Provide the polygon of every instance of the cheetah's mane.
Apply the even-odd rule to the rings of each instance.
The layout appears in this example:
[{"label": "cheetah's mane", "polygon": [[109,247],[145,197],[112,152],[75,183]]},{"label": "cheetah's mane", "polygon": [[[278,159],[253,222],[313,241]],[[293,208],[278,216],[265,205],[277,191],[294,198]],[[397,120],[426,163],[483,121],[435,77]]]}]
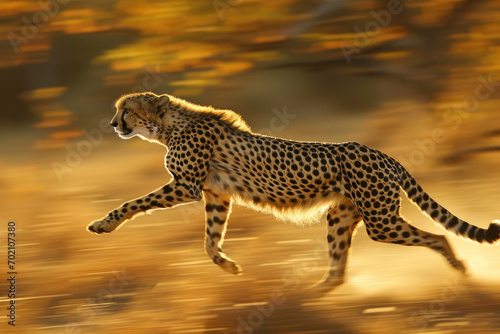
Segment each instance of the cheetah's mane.
[{"label": "cheetah's mane", "polygon": [[178,107],[185,114],[189,116],[203,116],[213,117],[219,120],[228,125],[228,126],[237,130],[249,132],[252,131],[248,125],[239,114],[231,110],[216,109],[211,106],[201,106],[184,100],[170,95],[170,103]]}]

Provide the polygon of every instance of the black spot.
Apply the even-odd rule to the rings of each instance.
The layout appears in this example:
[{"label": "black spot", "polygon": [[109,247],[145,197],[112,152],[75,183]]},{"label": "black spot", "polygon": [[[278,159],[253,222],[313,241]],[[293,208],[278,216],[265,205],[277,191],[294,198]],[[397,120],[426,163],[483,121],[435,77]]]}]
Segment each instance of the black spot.
[{"label": "black spot", "polygon": [[329,221],[329,225],[332,226],[335,224],[338,224],[340,222],[340,218],[338,217],[336,217],[334,218]]},{"label": "black spot", "polygon": [[482,243],[485,238],[485,232],[484,234],[485,230],[483,229],[478,229],[478,230],[476,234],[476,240],[480,243]]},{"label": "black spot", "polygon": [[462,222],[462,224],[459,229],[457,234],[464,235],[467,230],[469,226],[470,225],[465,222]]},{"label": "black spot", "polygon": [[221,234],[219,233],[213,233],[209,236],[211,236],[211,238],[216,239],[214,238],[218,239],[221,239]]},{"label": "black spot", "polygon": [[469,238],[474,240],[476,236],[477,235],[475,235],[478,228],[475,226],[470,226],[472,227],[468,230],[468,234],[467,232]]},{"label": "black spot", "polygon": [[446,225],[447,228],[450,229],[456,226],[459,222],[458,218],[454,216],[453,216]]},{"label": "black spot", "polygon": [[219,212],[223,212],[227,210],[227,207],[223,205],[216,205],[218,206],[214,206],[214,209]]},{"label": "black spot", "polygon": [[[167,185],[162,188],[164,192],[164,193],[168,193],[173,191],[173,188],[171,186]],[[150,194],[150,196],[152,196],[155,194]]]},{"label": "black spot", "polygon": [[226,222],[218,217],[219,216],[214,216],[213,218],[213,222],[218,224],[220,225],[222,225]]}]

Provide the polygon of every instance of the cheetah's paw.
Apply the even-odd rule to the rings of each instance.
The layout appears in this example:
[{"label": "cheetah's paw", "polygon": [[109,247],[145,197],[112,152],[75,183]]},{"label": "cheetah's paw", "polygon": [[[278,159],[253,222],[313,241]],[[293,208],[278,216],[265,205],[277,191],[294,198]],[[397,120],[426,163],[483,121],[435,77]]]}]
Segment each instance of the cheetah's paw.
[{"label": "cheetah's paw", "polygon": [[229,260],[227,260],[222,263],[219,264],[220,267],[224,270],[232,274],[236,275],[240,275],[242,272],[242,268],[234,262]]},{"label": "cheetah's paw", "polygon": [[116,228],[116,224],[112,222],[107,221],[103,219],[104,220],[101,220],[95,221],[87,226],[87,230],[91,233],[100,234],[113,232]]}]

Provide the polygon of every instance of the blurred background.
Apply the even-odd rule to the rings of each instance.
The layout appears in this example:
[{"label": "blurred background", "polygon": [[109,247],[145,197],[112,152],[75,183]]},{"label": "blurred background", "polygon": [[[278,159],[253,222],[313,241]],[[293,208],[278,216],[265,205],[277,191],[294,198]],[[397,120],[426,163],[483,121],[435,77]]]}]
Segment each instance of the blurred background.
[{"label": "blurred background", "polygon": [[[470,266],[469,278],[458,277],[439,255],[425,249],[375,243],[368,238],[362,226],[355,237],[345,285],[324,297],[308,297],[305,289],[319,280],[328,264],[324,223],[305,228],[281,223],[269,216],[234,207],[224,250],[243,267],[244,274],[235,278],[218,269],[203,252],[203,203],[197,203],[140,217],[110,235],[96,236],[85,232],[86,225],[124,202],[164,185],[170,179],[163,167],[164,148],[136,139],[125,141],[118,138],[109,126],[115,100],[122,94],[141,91],[172,94],[196,103],[230,109],[242,114],[254,131],[295,140],[340,141],[355,140],[381,150],[402,162],[429,194],[458,216],[482,228],[500,215],[499,201],[500,123],[500,5],[498,1],[450,0],[439,1],[357,0],[304,1],[218,0],[172,1],[88,0],[7,1],[0,4],[0,71],[2,100],[0,132],[2,225],[6,234],[9,220],[17,223],[17,316],[15,329],[2,321],[1,331],[27,333],[500,333],[499,246],[478,245],[449,235],[450,242]],[[436,233],[445,233],[405,200],[402,211],[415,226]],[[1,309],[9,303],[7,292],[0,294]],[[0,280],[0,291],[8,291],[7,281]]]}]

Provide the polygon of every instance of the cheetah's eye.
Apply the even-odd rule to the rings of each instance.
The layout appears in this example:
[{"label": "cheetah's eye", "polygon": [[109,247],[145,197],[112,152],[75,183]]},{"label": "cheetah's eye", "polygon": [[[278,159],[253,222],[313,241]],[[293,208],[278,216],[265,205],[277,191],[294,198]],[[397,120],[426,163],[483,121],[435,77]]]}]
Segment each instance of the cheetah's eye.
[{"label": "cheetah's eye", "polygon": [[124,108],[123,111],[123,115],[127,115],[130,111],[130,109],[128,108]]}]

